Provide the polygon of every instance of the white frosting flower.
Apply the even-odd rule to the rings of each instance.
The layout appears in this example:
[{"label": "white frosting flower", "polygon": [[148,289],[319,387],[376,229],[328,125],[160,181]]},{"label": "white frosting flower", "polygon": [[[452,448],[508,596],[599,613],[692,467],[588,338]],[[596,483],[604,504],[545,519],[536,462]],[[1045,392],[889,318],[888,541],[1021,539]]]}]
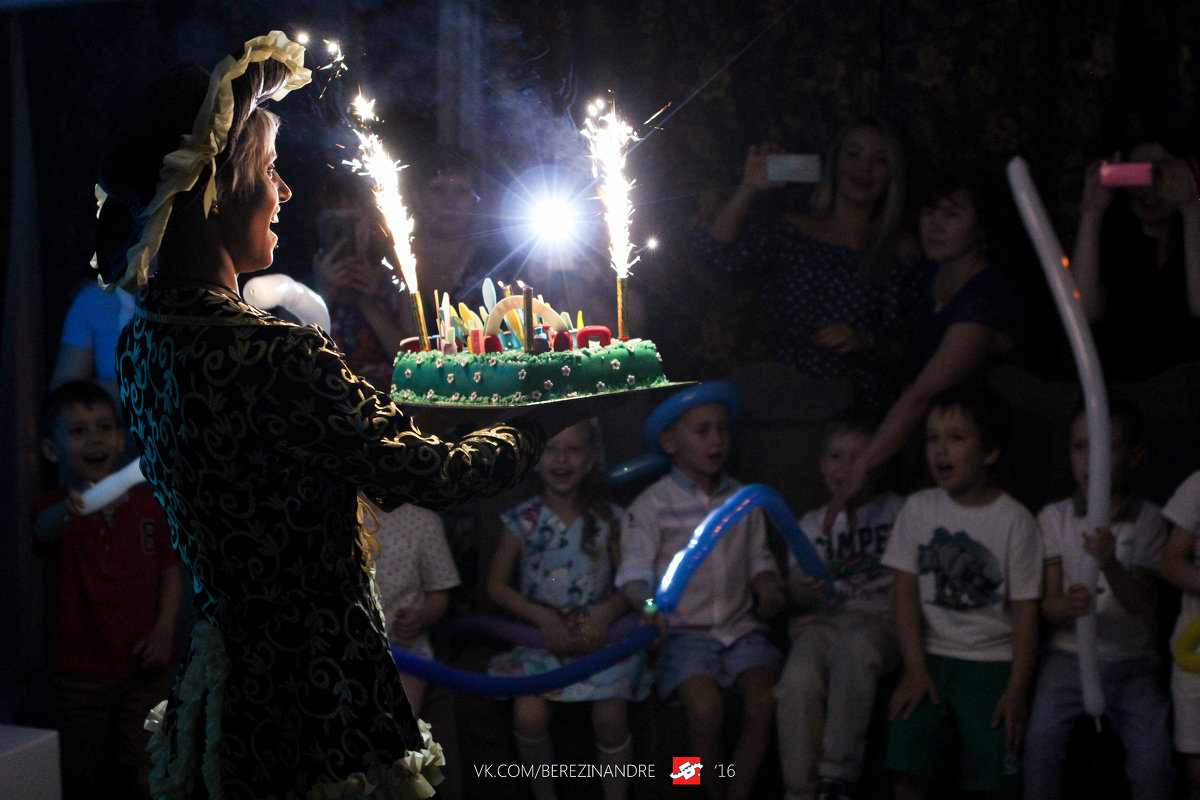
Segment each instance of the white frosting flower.
[{"label": "white frosting flower", "polygon": [[612,369],[616,371],[621,369],[621,362],[614,358],[611,362]]},{"label": "white frosting flower", "polygon": [[489,358],[488,363],[491,367],[496,365],[498,360],[495,356],[493,356]]},{"label": "white frosting flower", "polygon": [[459,400],[460,398],[460,393],[456,392],[452,394],[451,399],[455,401]]},{"label": "white frosting flower", "polygon": [[441,369],[443,366],[443,359],[439,358],[438,358],[435,363],[436,368]]},{"label": "white frosting flower", "polygon": [[477,383],[481,382],[482,378],[482,372],[475,372],[472,377],[473,381]]},{"label": "white frosting flower", "polygon": [[432,398],[436,395],[433,389],[429,389],[426,394],[427,399],[428,398]]},{"label": "white frosting flower", "polygon": [[551,380],[548,380],[544,381],[543,387],[547,390],[551,390],[553,388],[553,384]]},{"label": "white frosting flower", "polygon": [[521,369],[518,373],[518,380],[525,380],[527,373],[526,369]]},{"label": "white frosting flower", "polygon": [[569,366],[563,366],[562,369],[562,373],[565,377],[570,375],[571,371]]},{"label": "white frosting flower", "polygon": [[469,396],[470,401],[471,400],[475,400],[479,397],[477,392],[472,392]]},{"label": "white frosting flower", "polygon": [[493,403],[495,403],[499,401],[499,395],[494,393],[491,399]]},{"label": "white frosting flower", "polygon": [[412,377],[412,370],[408,368],[407,367],[404,373],[404,377],[407,379],[411,379]]},{"label": "white frosting flower", "polygon": [[531,396],[534,400],[539,400],[541,397],[541,392],[537,390],[533,390],[535,391],[532,391]]},{"label": "white frosting flower", "polygon": [[515,401],[519,401],[522,397],[522,393],[519,391],[514,394],[514,396],[513,400]]},{"label": "white frosting flower", "polygon": [[636,382],[636,378],[633,374],[627,375],[627,385],[634,385]]},{"label": "white frosting flower", "polygon": [[606,387],[605,383],[603,381],[599,381],[596,385],[596,389],[597,391],[601,391],[605,389]]},{"label": "white frosting flower", "polygon": [[455,373],[451,373],[446,376],[447,383],[453,383],[455,380]]}]

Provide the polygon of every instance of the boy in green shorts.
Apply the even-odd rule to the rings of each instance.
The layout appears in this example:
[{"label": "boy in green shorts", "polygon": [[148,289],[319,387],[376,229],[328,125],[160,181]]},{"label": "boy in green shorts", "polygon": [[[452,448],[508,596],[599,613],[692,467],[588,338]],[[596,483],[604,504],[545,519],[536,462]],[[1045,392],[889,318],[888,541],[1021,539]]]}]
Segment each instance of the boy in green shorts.
[{"label": "boy in green shorts", "polygon": [[926,418],[926,459],[938,487],[913,493],[906,501],[894,524],[882,562],[894,570],[893,599],[904,666],[903,677],[890,702],[891,721],[884,766],[894,774],[894,795],[897,800],[928,797],[931,787],[945,783],[949,753],[959,752],[959,786],[964,791],[1016,797],[1020,792],[1019,754],[1024,734],[1037,645],[1038,603],[1042,589],[1042,545],[1033,516],[1022,504],[989,483],[989,471],[1000,456],[1008,412],[1002,399],[982,387],[960,385],[935,395]]}]

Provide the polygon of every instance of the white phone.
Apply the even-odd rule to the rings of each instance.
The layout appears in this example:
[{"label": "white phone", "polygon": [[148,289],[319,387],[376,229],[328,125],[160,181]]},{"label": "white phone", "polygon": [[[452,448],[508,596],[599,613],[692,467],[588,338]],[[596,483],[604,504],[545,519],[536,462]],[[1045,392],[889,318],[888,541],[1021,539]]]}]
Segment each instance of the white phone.
[{"label": "white phone", "polygon": [[820,181],[821,175],[821,157],[817,154],[774,154],[766,156],[766,179],[771,182],[816,183]]}]

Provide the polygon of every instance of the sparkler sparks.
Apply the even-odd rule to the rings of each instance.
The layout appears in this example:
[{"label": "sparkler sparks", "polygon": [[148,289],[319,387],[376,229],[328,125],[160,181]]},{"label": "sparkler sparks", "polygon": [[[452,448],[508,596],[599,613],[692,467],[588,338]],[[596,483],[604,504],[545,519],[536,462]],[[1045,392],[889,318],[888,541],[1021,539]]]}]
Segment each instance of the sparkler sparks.
[{"label": "sparkler sparks", "polygon": [[[429,350],[429,342],[421,299],[418,289],[416,258],[411,246],[414,223],[404,203],[399,184],[399,173],[405,166],[388,154],[379,136],[368,130],[354,130],[360,144],[357,157],[343,162],[355,172],[371,178],[375,200],[393,242],[386,259],[393,269],[399,271],[410,296],[422,350]],[[375,120],[374,102],[359,94],[352,105],[362,122]],[[397,283],[393,272],[393,283]]]},{"label": "sparkler sparks", "polygon": [[631,127],[617,116],[615,107],[606,110],[606,103],[599,99],[589,104],[588,115],[581,133],[589,142],[594,177],[600,180],[599,195],[605,207],[605,219],[610,241],[610,263],[617,275],[617,312],[618,336],[623,339],[628,338],[626,300],[626,287],[630,269],[637,261],[638,257],[631,258],[633,247],[629,234],[632,211],[629,195],[632,185],[623,172],[627,146],[637,139]]},{"label": "sparkler sparks", "polygon": [[629,260],[633,249],[629,233],[632,210],[629,194],[633,184],[623,174],[626,149],[636,138],[631,127],[617,116],[615,108],[606,109],[605,101],[598,99],[589,104],[588,116],[581,133],[589,142],[594,177],[600,179],[599,195],[606,209],[606,221],[610,242],[610,263],[619,278],[626,278],[637,259]]}]

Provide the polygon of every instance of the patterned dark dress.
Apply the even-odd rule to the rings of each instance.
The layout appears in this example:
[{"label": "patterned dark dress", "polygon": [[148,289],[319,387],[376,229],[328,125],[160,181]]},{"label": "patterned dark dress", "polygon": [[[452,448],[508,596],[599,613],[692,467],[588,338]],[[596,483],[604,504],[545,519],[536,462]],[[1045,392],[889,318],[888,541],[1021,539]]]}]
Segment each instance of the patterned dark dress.
[{"label": "patterned dark dress", "polygon": [[535,463],[543,444],[540,430],[520,424],[496,426],[453,443],[422,435],[396,406],[351,372],[328,338],[316,328],[291,325],[217,292],[152,287],[143,294],[118,347],[118,374],[145,475],[168,516],[173,544],[195,576],[197,623],[162,724],[151,742],[158,761],[151,781],[157,797],[263,798],[428,797],[442,761],[440,749],[414,719],[389,653],[381,614],[366,571],[356,514],[358,489],[386,509],[408,501],[435,508],[502,489],[518,480]]},{"label": "patterned dark dress", "polygon": [[919,297],[918,273],[901,259],[893,256],[877,278],[864,273],[861,253],[847,246],[830,244],[811,237],[786,219],[750,220],[741,236],[731,243],[717,243],[706,230],[694,231],[691,241],[703,257],[725,273],[756,282],[765,306],[787,324],[771,347],[777,359],[811,378],[849,378],[853,383],[858,404],[881,413],[894,401],[899,388],[868,352],[840,354],[813,344],[813,338],[820,329],[841,321],[880,340],[906,337],[912,324],[911,312]]}]

